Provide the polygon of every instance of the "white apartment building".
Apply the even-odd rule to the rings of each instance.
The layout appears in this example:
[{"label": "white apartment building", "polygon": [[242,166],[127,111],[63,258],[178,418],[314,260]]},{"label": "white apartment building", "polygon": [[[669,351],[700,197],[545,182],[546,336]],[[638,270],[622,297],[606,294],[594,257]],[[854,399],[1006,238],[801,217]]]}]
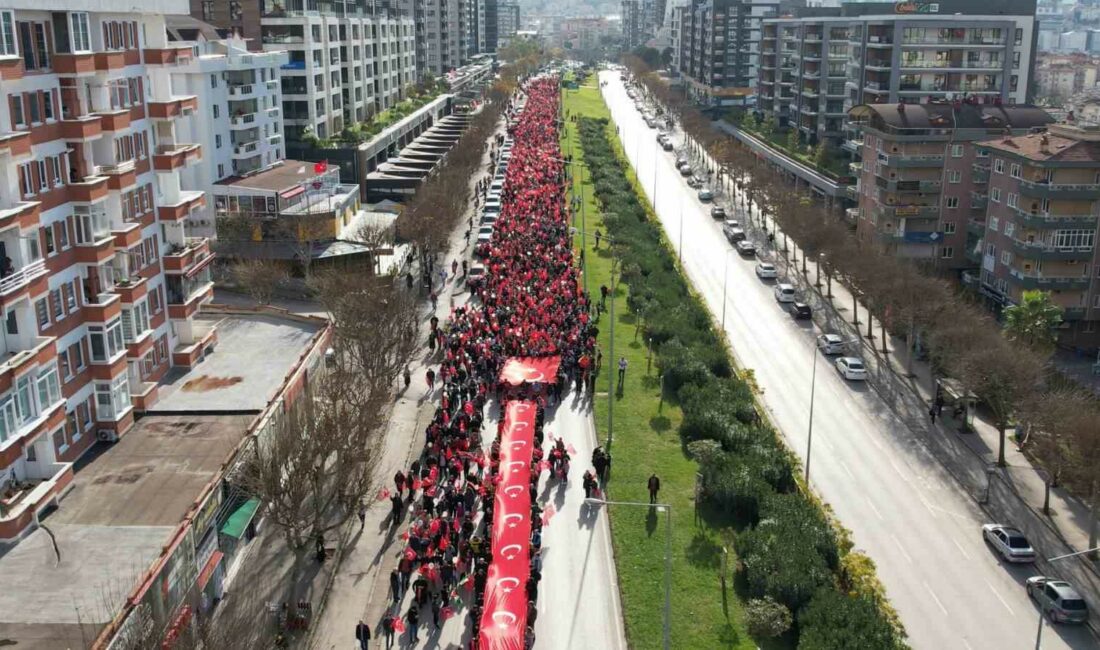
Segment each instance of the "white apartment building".
[{"label": "white apartment building", "polygon": [[260,20],[264,51],[287,50],[290,58],[282,67],[283,116],[286,140],[299,141],[308,128],[320,138],[332,137],[350,124],[367,120],[369,116],[400,101],[405,87],[417,81],[415,25],[411,18],[368,7],[365,2],[357,6],[342,6],[342,11],[306,10],[294,7],[303,3],[291,0],[285,6],[267,7]]},{"label": "white apartment building", "polygon": [[[204,25],[198,29],[211,32],[196,36],[184,28],[175,29],[177,20],[184,25],[195,24],[195,20],[185,17],[181,19],[168,18],[169,42],[191,46],[198,55],[172,69],[170,74],[172,87],[178,93],[197,97],[203,119],[192,121],[181,129],[182,138],[201,144],[204,154],[203,163],[181,171],[181,182],[184,188],[201,190],[209,196],[214,184],[227,178],[245,175],[268,167],[285,157],[283,138],[280,68],[289,58],[285,51],[249,52],[243,39],[205,40],[204,35],[217,39],[217,34]],[[205,214],[189,224],[196,234],[214,237],[213,215]]]}]

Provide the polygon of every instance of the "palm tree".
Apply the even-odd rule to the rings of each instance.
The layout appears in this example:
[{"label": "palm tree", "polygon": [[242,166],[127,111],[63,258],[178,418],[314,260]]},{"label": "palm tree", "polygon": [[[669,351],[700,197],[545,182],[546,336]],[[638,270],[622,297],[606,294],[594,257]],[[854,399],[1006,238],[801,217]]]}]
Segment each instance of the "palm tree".
[{"label": "palm tree", "polygon": [[1063,309],[1052,302],[1049,292],[1037,290],[1023,291],[1021,302],[1004,310],[1005,328],[1009,336],[1013,340],[1021,342],[1037,351],[1048,353],[1054,349],[1057,339],[1056,327],[1062,323]]}]

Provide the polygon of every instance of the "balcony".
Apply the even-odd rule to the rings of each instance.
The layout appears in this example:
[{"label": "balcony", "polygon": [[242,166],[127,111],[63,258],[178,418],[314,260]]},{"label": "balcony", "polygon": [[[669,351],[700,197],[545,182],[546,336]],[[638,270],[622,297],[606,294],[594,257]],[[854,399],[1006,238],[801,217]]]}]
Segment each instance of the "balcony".
[{"label": "balcony", "polygon": [[238,84],[229,86],[229,96],[230,100],[237,100],[254,99],[257,95],[260,88],[259,84]]},{"label": "balcony", "polygon": [[1088,290],[1092,279],[1086,275],[1070,277],[1047,277],[1040,275],[1025,274],[1016,269],[1009,269],[1009,282],[1025,290],[1038,289],[1046,290],[1077,291]]},{"label": "balcony", "polygon": [[1052,214],[1037,211],[1033,212],[1017,207],[1012,209],[1015,213],[1019,222],[1028,227],[1039,229],[1077,228],[1095,228],[1100,215],[1090,214],[1080,214],[1076,215],[1066,214]]},{"label": "balcony", "polygon": [[28,528],[36,523],[41,512],[56,505],[59,497],[71,483],[74,475],[72,463],[53,462],[55,463],[36,463],[38,476],[33,478],[29,476],[11,482],[0,500],[0,540],[13,541],[20,537]]},{"label": "balcony", "polygon": [[901,192],[917,192],[926,193],[939,192],[942,186],[942,182],[938,180],[913,180],[887,179],[880,177],[878,185],[890,191]]},{"label": "balcony", "polygon": [[938,217],[940,213],[940,206],[936,205],[905,205],[903,206],[881,206],[879,209],[880,215],[885,217],[906,218],[931,218]]},{"label": "balcony", "polygon": [[34,201],[23,201],[13,203],[10,207],[0,207],[0,230],[5,230],[17,226],[22,230],[28,230],[39,227],[39,210],[40,202]]},{"label": "balcony", "polygon": [[13,158],[17,158],[30,155],[31,151],[31,135],[29,131],[20,131],[0,134],[0,152],[7,151]]},{"label": "balcony", "polygon": [[944,159],[943,154],[918,154],[895,153],[891,154],[879,154],[879,158],[882,163],[890,167],[899,168],[934,167],[938,167],[942,166]]},{"label": "balcony", "polygon": [[1013,239],[1011,245],[1016,255],[1028,259],[1049,261],[1074,260],[1083,261],[1090,260],[1093,255],[1093,247],[1056,247],[1040,242],[1029,242]]},{"label": "balcony", "polygon": [[1086,317],[1087,309],[1084,307],[1068,307],[1063,309],[1063,321],[1069,322],[1082,320]]},{"label": "balcony", "polygon": [[984,220],[974,219],[967,219],[966,225],[968,233],[975,235],[980,238],[983,237],[986,229],[986,224]]},{"label": "balcony", "polygon": [[192,46],[179,46],[174,47],[155,49],[145,49],[143,52],[145,63],[147,65],[182,66],[191,63],[194,57]]},{"label": "balcony", "polygon": [[162,221],[177,222],[187,219],[193,211],[198,209],[206,204],[204,191],[180,191],[178,201],[172,202],[162,198],[158,206],[158,219]]},{"label": "balcony", "polygon": [[[35,280],[46,276],[48,272],[44,259],[38,259],[5,276],[0,279],[0,301],[6,303],[11,301],[20,292],[25,289]],[[43,282],[42,291],[47,288]]]},{"label": "balcony", "polygon": [[102,118],[97,115],[88,115],[78,118],[61,120],[61,131],[63,139],[71,141],[73,140],[86,141],[98,138],[102,135]]},{"label": "balcony", "polygon": [[215,256],[210,250],[208,238],[186,238],[184,247],[174,248],[165,253],[163,259],[165,274],[192,274],[198,269],[212,261]]},{"label": "balcony", "polygon": [[256,119],[256,113],[248,113],[234,116],[231,120],[231,130],[235,129],[237,130],[251,128],[255,125]]},{"label": "balcony", "polygon": [[95,73],[96,69],[94,53],[90,52],[76,54],[64,53],[54,53],[52,60],[52,66],[55,73],[63,75],[86,75]]},{"label": "balcony", "polygon": [[192,114],[198,107],[197,97],[195,95],[174,97],[166,100],[155,100],[147,103],[150,118],[163,120],[174,119]]},{"label": "balcony", "polygon": [[1066,199],[1100,199],[1100,185],[1094,184],[1061,184],[1051,183],[1045,180],[1036,181],[1019,179],[1020,195],[1035,198]]},{"label": "balcony", "polygon": [[971,199],[970,207],[976,209],[985,208],[988,204],[988,195],[984,192],[974,191],[970,191]]},{"label": "balcony", "polygon": [[101,123],[102,129],[106,131],[121,131],[129,128],[131,124],[131,113],[129,108],[124,108],[115,110],[103,111],[98,113],[102,118]]},{"label": "balcony", "polygon": [[101,51],[95,53],[94,57],[95,67],[98,72],[109,72],[118,71],[124,68],[126,64],[126,52],[122,51]]},{"label": "balcony", "polygon": [[107,185],[108,189],[119,191],[133,187],[136,183],[136,164],[134,160],[130,160],[114,164],[96,166],[96,176],[107,177]]},{"label": "balcony", "polygon": [[209,265],[201,268],[195,276],[189,278],[181,275],[166,275],[167,297],[170,318],[174,320],[189,320],[198,312],[201,305],[210,299],[213,294],[213,283],[210,278],[210,270]]},{"label": "balcony", "polygon": [[108,191],[107,183],[108,179],[103,176],[89,176],[80,181],[69,183],[68,188],[70,200],[85,203],[93,203],[106,198]]},{"label": "balcony", "polygon": [[185,166],[192,164],[201,160],[201,146],[197,144],[190,144],[178,143],[159,145],[156,149],[153,158],[154,169],[159,172],[168,172],[177,171]]},{"label": "balcony", "polygon": [[988,165],[986,165],[975,162],[972,166],[972,179],[974,183],[988,183],[990,170]]}]

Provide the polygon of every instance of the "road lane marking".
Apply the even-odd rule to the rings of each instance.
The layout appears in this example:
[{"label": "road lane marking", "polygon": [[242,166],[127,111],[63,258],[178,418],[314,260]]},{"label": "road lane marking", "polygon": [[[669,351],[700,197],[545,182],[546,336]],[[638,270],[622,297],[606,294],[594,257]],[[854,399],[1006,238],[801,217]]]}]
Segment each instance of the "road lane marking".
[{"label": "road lane marking", "polygon": [[987,581],[987,585],[1004,607],[1009,611],[1010,615],[1014,616],[1014,612],[1010,606],[1000,594],[994,587],[994,586]]},{"label": "road lane marking", "polygon": [[926,581],[922,583],[925,588],[934,601],[939,607],[944,615],[948,614],[947,610],[943,604],[939,599],[933,590]]},{"label": "road lane marking", "polygon": [[951,540],[955,546],[959,549],[960,553],[964,556],[964,558],[968,560],[971,559],[969,555],[965,549],[952,537]]},{"label": "road lane marking", "polygon": [[920,501],[928,511],[934,519],[939,519],[932,505],[928,503],[921,493],[918,490],[917,494]]},{"label": "road lane marking", "polygon": [[844,471],[852,480],[856,480],[856,477],[845,462],[839,459],[839,463]]},{"label": "road lane marking", "polygon": [[895,535],[891,534],[890,536],[907,561],[911,564],[913,563],[912,557],[909,555],[900,541]]},{"label": "road lane marking", "polygon": [[906,483],[910,482],[909,477],[900,469],[891,456],[887,456],[889,462],[892,467]]},{"label": "road lane marking", "polygon": [[886,522],[885,521],[884,517],[874,504],[869,498],[870,497],[864,496],[865,500],[868,505],[880,521]]}]

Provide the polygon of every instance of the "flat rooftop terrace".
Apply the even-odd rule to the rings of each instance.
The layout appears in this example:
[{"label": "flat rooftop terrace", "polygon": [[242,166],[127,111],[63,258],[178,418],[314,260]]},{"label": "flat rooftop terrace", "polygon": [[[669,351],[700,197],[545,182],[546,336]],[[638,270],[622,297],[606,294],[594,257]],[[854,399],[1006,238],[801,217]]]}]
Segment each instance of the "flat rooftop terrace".
[{"label": "flat rooftop terrace", "polygon": [[200,313],[197,319],[216,323],[218,340],[214,352],[192,369],[172,369],[161,382],[159,399],[149,411],[153,414],[259,412],[279,393],[286,377],[309,350],[311,342],[322,326],[319,322],[261,314],[232,314]]}]

